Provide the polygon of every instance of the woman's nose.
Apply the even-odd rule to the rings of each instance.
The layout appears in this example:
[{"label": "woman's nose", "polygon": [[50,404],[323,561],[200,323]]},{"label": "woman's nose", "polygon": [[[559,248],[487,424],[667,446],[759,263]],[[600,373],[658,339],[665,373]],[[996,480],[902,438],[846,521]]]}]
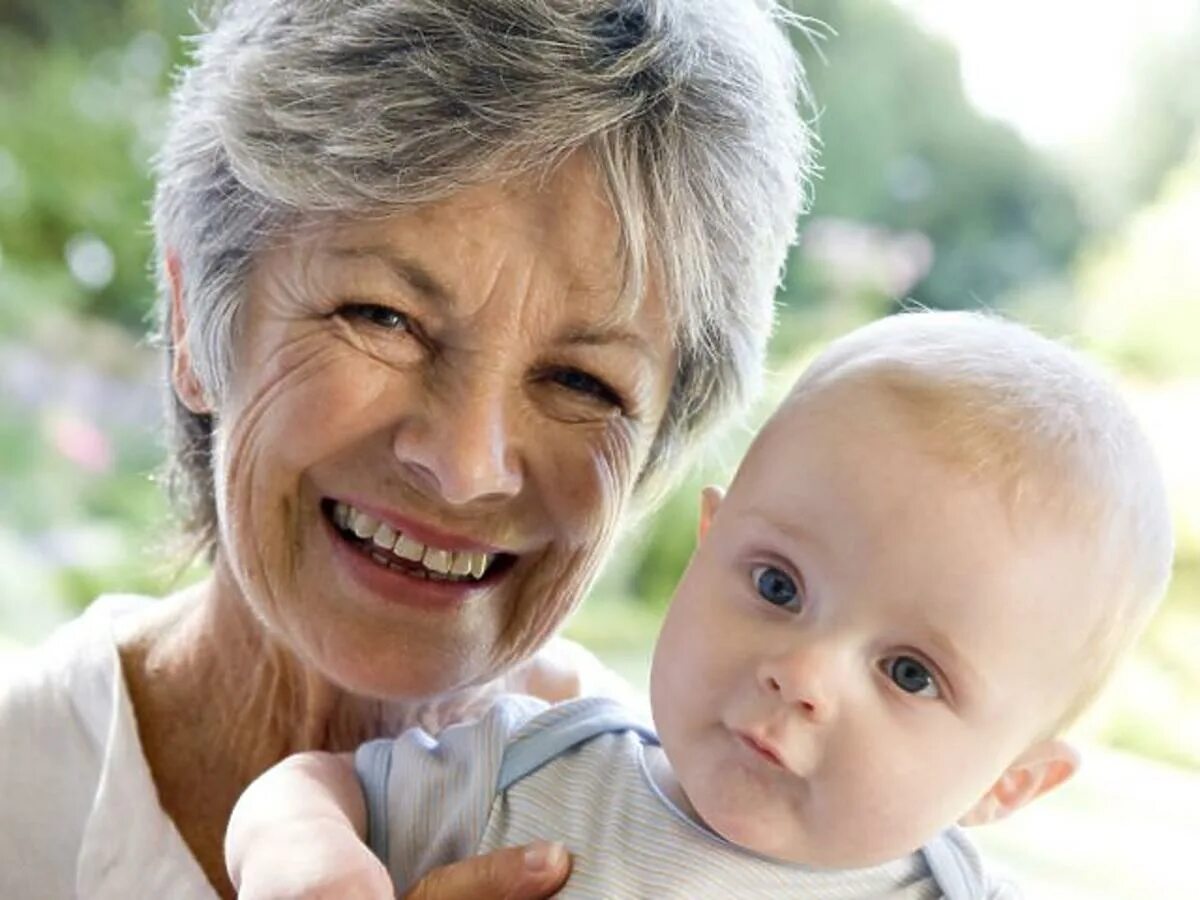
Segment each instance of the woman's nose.
[{"label": "woman's nose", "polygon": [[398,428],[393,441],[394,453],[416,488],[455,505],[508,498],[520,494],[524,477],[504,399],[497,391],[464,390],[428,409],[423,416],[407,418]]},{"label": "woman's nose", "polygon": [[810,644],[769,657],[760,664],[758,678],[760,688],[796,710],[813,723],[829,722],[838,712],[840,694],[847,686],[844,682],[849,675],[835,649]]}]

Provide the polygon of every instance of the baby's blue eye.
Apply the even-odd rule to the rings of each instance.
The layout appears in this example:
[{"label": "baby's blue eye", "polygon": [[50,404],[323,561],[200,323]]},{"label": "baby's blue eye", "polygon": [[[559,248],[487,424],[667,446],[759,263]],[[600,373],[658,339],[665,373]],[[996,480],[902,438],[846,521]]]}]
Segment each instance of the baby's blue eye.
[{"label": "baby's blue eye", "polygon": [[800,593],[794,580],[787,574],[776,567],[768,566],[760,566],[753,569],[751,575],[757,591],[762,598],[773,605],[781,607],[789,607],[799,602]]},{"label": "baby's blue eye", "polygon": [[940,691],[932,674],[924,664],[912,657],[901,655],[885,661],[885,670],[889,678],[902,690],[910,694],[934,698],[940,697]]}]

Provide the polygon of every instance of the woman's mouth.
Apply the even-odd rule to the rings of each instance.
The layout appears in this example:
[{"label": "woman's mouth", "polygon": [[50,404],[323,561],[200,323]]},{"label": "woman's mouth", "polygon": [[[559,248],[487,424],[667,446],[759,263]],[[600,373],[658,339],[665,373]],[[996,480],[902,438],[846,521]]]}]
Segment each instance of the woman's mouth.
[{"label": "woman's mouth", "polygon": [[361,554],[382,567],[411,577],[433,581],[478,584],[496,577],[515,563],[516,556],[505,553],[493,553],[470,549],[455,549],[424,543],[370,514],[343,502],[327,499],[322,502],[322,511],[341,539]]}]

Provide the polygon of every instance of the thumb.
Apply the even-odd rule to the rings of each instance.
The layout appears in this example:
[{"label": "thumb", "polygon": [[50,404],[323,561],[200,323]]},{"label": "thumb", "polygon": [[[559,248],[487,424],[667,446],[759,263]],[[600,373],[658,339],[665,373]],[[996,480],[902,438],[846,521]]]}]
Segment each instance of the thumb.
[{"label": "thumb", "polygon": [[538,841],[525,847],[506,848],[487,855],[468,858],[431,871],[405,895],[405,900],[475,900],[481,896],[501,900],[541,900],[554,894],[565,882],[570,870],[570,858],[563,845],[556,842]]}]

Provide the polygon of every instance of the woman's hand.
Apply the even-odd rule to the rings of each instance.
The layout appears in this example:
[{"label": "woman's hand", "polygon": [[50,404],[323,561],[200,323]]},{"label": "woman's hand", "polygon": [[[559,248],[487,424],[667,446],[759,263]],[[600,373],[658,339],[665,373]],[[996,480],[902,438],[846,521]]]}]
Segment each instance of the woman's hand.
[{"label": "woman's hand", "polygon": [[405,900],[476,900],[480,898],[495,898],[499,900],[539,900],[552,896],[564,885],[570,870],[570,858],[561,843],[537,842],[526,847],[507,848],[482,856],[468,858],[432,871],[405,895]]}]

